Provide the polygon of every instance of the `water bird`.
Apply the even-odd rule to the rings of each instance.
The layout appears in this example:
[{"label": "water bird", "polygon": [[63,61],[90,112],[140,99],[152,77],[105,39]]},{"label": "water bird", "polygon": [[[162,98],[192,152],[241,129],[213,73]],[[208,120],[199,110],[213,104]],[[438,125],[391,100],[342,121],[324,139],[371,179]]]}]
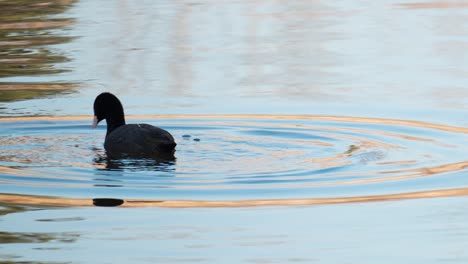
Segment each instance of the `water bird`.
[{"label": "water bird", "polygon": [[113,157],[126,157],[124,156],[148,158],[149,157],[157,157],[172,156],[175,151],[176,143],[172,135],[164,129],[147,124],[126,124],[123,107],[119,99],[114,95],[108,92],[105,92],[98,95],[94,102],[94,112],[93,129],[97,126],[99,122],[105,119],[107,124],[107,131],[105,139],[104,146],[108,156]]}]

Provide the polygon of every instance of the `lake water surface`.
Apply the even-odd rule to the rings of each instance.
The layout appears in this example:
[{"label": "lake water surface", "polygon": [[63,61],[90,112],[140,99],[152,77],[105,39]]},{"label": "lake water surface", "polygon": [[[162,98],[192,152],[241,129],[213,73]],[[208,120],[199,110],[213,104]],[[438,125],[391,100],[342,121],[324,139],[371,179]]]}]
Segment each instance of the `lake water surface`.
[{"label": "lake water surface", "polygon": [[[54,1],[0,1],[0,263],[392,263],[466,263],[468,259],[468,121],[467,117],[468,95],[468,1],[415,2],[377,1],[123,1],[58,0]],[[93,100],[103,90],[116,94],[124,105],[128,122],[155,124],[171,132],[178,143],[174,159],[108,159],[104,150],[105,124],[91,130]],[[105,197],[123,204],[113,208],[92,206]]]}]

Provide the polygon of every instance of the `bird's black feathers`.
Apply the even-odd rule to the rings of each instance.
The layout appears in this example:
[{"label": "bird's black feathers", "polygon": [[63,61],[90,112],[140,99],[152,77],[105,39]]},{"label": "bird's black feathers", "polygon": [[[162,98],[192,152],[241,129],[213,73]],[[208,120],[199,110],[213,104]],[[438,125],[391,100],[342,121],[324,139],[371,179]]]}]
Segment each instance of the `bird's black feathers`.
[{"label": "bird's black feathers", "polygon": [[117,97],[110,93],[103,93],[96,97],[94,104],[94,113],[98,123],[105,119],[107,123],[107,132],[104,147],[109,156],[125,156],[148,157],[152,157],[174,155],[176,144],[172,135],[164,129],[147,124],[126,124],[122,105]]}]

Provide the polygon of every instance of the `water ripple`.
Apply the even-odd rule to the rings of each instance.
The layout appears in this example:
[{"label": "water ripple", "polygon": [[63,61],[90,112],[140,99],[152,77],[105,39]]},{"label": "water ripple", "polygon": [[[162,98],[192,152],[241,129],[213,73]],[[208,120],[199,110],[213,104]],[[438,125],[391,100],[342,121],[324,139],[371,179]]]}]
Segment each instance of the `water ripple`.
[{"label": "water ripple", "polygon": [[146,205],[154,203],[160,206],[161,202],[186,200],[211,202],[218,201],[260,201],[260,205],[272,201],[317,201],[324,203],[341,199],[374,200],[367,197],[390,199],[397,197],[416,197],[452,195],[465,195],[468,184],[466,176],[468,165],[466,145],[468,141],[468,128],[412,121],[368,118],[325,116],[279,116],[259,115],[179,116],[132,116],[132,121],[158,125],[172,132],[178,143],[175,161],[132,159],[110,160],[102,147],[105,131],[104,125],[95,131],[91,129],[87,117],[76,116],[62,117],[1,118],[0,145],[2,149],[0,156],[0,182],[4,195],[47,196],[88,200],[97,197],[112,197],[125,200],[134,206],[138,200]]}]

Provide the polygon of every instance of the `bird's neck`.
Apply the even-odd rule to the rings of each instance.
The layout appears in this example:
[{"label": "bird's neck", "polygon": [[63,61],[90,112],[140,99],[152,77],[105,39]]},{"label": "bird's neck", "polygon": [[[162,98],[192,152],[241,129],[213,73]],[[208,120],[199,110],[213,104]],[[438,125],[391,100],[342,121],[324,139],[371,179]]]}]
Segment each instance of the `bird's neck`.
[{"label": "bird's neck", "polygon": [[123,117],[113,117],[109,118],[106,118],[107,126],[107,131],[106,136],[107,136],[113,131],[117,128],[126,124],[125,122],[125,118]]}]

